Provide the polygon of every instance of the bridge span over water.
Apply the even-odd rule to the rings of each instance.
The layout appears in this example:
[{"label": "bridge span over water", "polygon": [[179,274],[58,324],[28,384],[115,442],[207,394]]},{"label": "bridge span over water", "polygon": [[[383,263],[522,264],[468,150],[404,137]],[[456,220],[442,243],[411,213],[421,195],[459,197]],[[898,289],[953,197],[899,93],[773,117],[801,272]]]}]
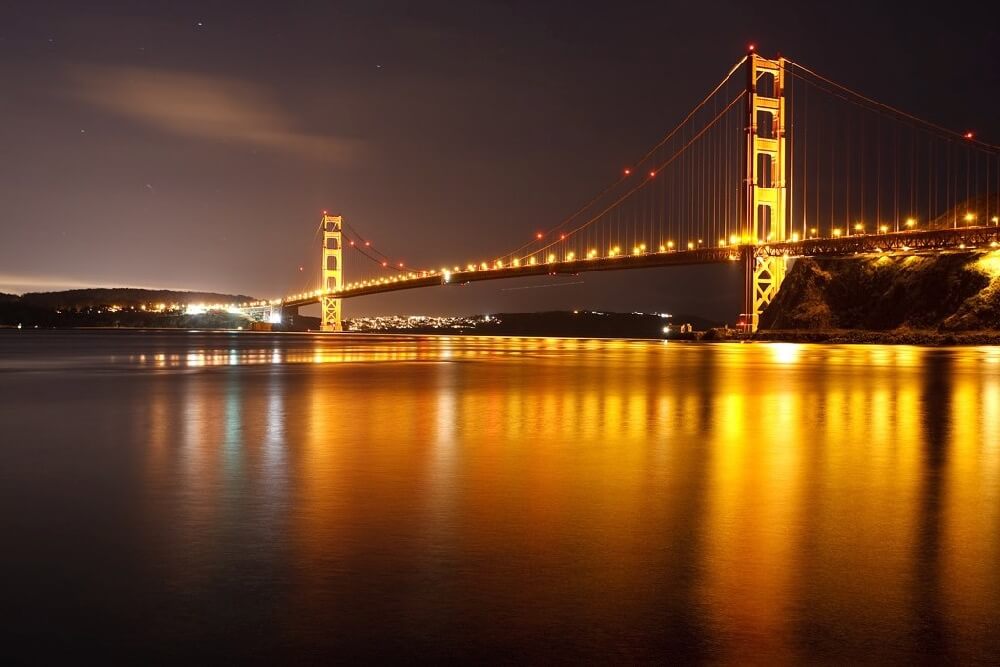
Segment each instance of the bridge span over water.
[{"label": "bridge span over water", "polygon": [[[324,213],[316,234],[321,241],[319,283],[280,298],[238,306],[255,319],[275,319],[302,306],[320,303],[324,331],[340,331],[342,299],[417,288],[546,275],[574,275],[586,272],[737,262],[745,269],[745,312],[754,331],[762,311],[775,297],[793,258],[928,254],[947,252],[997,252],[1000,234],[1000,148],[978,139],[972,132],[954,132],[863,95],[788,58],[766,59],[751,49],[681,121],[573,213],[514,247],[488,257],[418,269],[384,252],[342,217]],[[344,263],[353,257],[350,273]]]}]

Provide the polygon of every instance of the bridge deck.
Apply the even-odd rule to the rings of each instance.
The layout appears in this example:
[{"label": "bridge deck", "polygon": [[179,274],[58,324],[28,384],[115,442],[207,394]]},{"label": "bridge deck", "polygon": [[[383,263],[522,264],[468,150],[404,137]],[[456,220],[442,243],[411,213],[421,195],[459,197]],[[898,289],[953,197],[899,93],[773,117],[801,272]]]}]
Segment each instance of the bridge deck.
[{"label": "bridge deck", "polygon": [[[884,234],[858,235],[836,238],[820,238],[765,244],[706,248],[603,257],[470,271],[456,271],[443,275],[439,272],[413,278],[406,278],[348,288],[336,293],[337,298],[349,298],[447,284],[462,284],[481,281],[545,275],[574,275],[586,272],[734,262],[749,256],[825,257],[880,254],[917,254],[950,250],[991,250],[1000,246],[1000,228],[992,226],[896,232]],[[321,295],[315,292],[307,296],[285,300],[282,305],[295,307],[318,303]]]}]

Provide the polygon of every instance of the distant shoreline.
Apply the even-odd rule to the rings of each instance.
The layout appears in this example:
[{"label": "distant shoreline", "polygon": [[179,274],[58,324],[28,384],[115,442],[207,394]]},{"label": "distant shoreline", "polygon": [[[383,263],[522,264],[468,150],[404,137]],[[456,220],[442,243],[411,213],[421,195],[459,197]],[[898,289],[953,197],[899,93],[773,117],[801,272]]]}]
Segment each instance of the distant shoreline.
[{"label": "distant shoreline", "polygon": [[931,330],[904,330],[884,331],[852,330],[780,330],[758,331],[752,339],[767,342],[778,342],[840,344],[920,345],[925,346],[950,346],[954,345],[967,346],[987,345],[991,346],[1000,345],[1000,331],[943,332]]},{"label": "distant shoreline", "polygon": [[[376,337],[383,336],[502,338],[549,338],[587,340],[624,340],[670,342],[713,343],[751,343],[755,342],[842,345],[911,345],[931,347],[956,346],[1000,346],[1000,331],[945,333],[929,330],[890,331],[846,330],[786,330],[760,331],[752,336],[743,336],[731,329],[702,331],[691,334],[656,337],[623,334],[618,336],[556,333],[509,333],[468,330],[461,331],[401,329],[382,331],[345,331],[335,335]],[[328,334],[317,330],[291,331],[273,331],[226,328],[194,327],[155,327],[103,326],[45,327],[25,326],[22,331],[81,331],[85,332],[114,331],[130,332],[277,335]],[[18,326],[0,325],[0,330],[18,330]]]}]

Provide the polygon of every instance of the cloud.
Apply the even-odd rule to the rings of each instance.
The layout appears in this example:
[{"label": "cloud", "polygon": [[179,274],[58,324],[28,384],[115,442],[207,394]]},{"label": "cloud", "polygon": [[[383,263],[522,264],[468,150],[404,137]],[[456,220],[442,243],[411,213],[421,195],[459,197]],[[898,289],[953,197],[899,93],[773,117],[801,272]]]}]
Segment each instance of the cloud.
[{"label": "cloud", "polygon": [[282,152],[310,159],[331,162],[342,162],[357,155],[360,147],[358,140],[304,132],[296,128],[292,116],[279,107],[261,87],[240,81],[183,72],[134,67],[89,65],[70,68],[73,96],[93,106],[170,133]]}]

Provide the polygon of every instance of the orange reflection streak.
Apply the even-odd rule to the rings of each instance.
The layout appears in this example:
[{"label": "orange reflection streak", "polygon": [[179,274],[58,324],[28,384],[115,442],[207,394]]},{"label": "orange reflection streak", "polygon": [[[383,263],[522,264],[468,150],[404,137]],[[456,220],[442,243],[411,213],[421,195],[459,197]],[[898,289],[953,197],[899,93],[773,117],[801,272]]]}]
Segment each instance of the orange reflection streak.
[{"label": "orange reflection streak", "polygon": [[[1000,601],[994,596],[983,596],[984,583],[997,580],[996,564],[1000,556],[1000,535],[997,530],[1000,520],[1000,424],[997,419],[1000,408],[1000,370],[990,364],[991,349],[979,359],[968,355],[960,360],[950,403],[953,448],[949,455],[944,483],[941,534],[942,550],[940,567],[946,593],[947,618],[958,647],[980,646],[994,638],[993,626],[1000,615]],[[966,649],[965,659],[975,659],[975,653]]]}]

